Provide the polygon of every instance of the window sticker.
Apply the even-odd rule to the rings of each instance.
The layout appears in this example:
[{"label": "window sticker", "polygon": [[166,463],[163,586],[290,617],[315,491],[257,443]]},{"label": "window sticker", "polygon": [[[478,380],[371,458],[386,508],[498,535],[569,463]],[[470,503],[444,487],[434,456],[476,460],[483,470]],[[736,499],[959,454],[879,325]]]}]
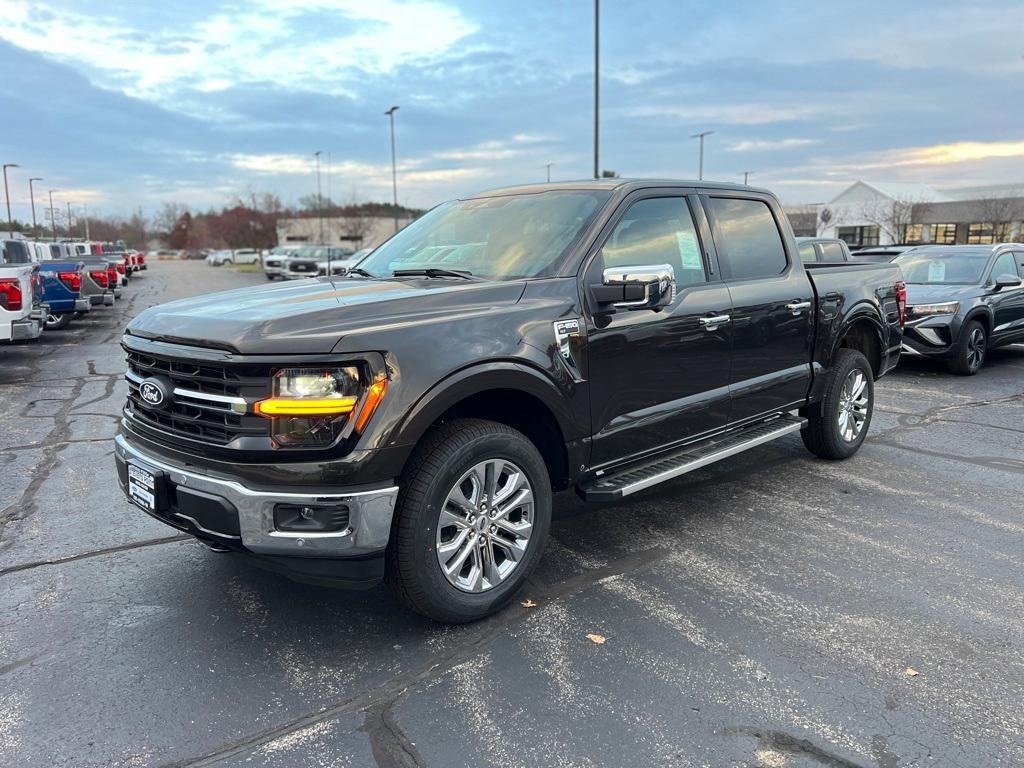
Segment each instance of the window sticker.
[{"label": "window sticker", "polygon": [[933,261],[929,263],[928,272],[928,282],[944,282],[946,271],[945,263],[941,261]]},{"label": "window sticker", "polygon": [[691,270],[699,270],[703,271],[703,265],[699,248],[695,233],[688,231],[677,231],[676,234],[682,265],[684,269]]}]

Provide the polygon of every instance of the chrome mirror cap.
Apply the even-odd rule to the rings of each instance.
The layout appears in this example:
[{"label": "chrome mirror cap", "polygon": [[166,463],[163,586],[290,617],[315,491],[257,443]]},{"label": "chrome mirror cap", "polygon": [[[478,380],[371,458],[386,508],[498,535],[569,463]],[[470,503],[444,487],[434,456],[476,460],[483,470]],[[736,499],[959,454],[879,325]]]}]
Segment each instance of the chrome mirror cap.
[{"label": "chrome mirror cap", "polygon": [[610,287],[622,287],[625,296],[628,288],[639,288],[642,292],[640,298],[613,303],[614,308],[629,310],[657,310],[669,305],[675,298],[676,286],[673,266],[666,264],[659,265],[649,265],[627,266],[607,268],[603,270],[603,285]]}]

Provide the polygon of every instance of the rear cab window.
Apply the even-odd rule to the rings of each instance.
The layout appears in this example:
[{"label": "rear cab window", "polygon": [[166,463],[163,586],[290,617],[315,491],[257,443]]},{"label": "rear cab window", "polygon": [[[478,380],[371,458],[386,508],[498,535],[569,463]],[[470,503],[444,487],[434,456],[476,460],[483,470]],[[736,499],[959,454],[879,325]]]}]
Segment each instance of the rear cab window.
[{"label": "rear cab window", "polygon": [[704,202],[713,224],[713,232],[724,277],[729,280],[740,280],[778,276],[787,270],[788,262],[781,234],[770,207],[762,200],[739,198],[707,197]]},{"label": "rear cab window", "polygon": [[800,258],[803,263],[815,263],[818,259],[817,252],[813,243],[805,243],[800,243],[798,249]]},{"label": "rear cab window", "polygon": [[845,254],[841,244],[833,242],[824,242],[819,244],[822,252],[822,260],[829,263],[842,262],[846,260]]}]

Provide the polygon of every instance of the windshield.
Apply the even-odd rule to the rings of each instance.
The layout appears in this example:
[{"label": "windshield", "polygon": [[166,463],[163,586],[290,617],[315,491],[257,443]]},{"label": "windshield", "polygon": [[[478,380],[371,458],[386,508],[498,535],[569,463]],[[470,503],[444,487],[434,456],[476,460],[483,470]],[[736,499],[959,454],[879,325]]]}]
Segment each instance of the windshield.
[{"label": "windshield", "polygon": [[387,276],[398,270],[430,268],[463,271],[489,279],[516,279],[550,275],[558,261],[574,243],[610,196],[608,191],[561,191],[482,198],[449,202],[435,208],[384,243],[359,263],[359,268],[374,276]]},{"label": "windshield", "polygon": [[326,260],[327,254],[326,248],[322,247],[306,246],[298,249],[292,254],[293,258],[322,260]]},{"label": "windshield", "polygon": [[981,282],[982,275],[990,255],[988,251],[957,251],[915,250],[898,256],[893,262],[901,267],[906,282],[912,284],[977,284]]}]

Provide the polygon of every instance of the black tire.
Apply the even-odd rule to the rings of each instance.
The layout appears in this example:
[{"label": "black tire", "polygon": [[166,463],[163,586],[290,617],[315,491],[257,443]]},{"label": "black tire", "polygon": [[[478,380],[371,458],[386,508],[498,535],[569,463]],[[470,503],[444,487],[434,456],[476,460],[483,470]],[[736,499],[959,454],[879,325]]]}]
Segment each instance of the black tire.
[{"label": "black tire", "polygon": [[275,278],[275,276],[271,274],[266,274],[265,276],[268,281],[273,281]]},{"label": "black tire", "polygon": [[73,317],[73,313],[67,313],[58,315],[48,314],[44,323],[45,329],[49,331],[62,330],[66,329],[72,321]]},{"label": "black tire", "polygon": [[[414,611],[440,622],[463,623],[481,619],[497,611],[510,601],[540,560],[549,530],[552,503],[550,480],[544,461],[534,445],[521,433],[503,424],[480,419],[457,419],[431,430],[421,441],[403,474],[386,559],[387,581],[402,601]],[[451,583],[442,571],[437,554],[437,528],[441,511],[449,493],[461,477],[475,465],[492,458],[513,462],[526,476],[534,493],[533,528],[520,563],[499,584],[481,592],[462,591]]]},{"label": "black tire", "polygon": [[954,374],[965,376],[976,375],[984,362],[988,346],[988,339],[984,325],[976,320],[971,320],[963,326],[955,344],[953,357],[947,361],[947,367]]},{"label": "black tire", "polygon": [[[847,459],[858,451],[867,435],[873,413],[874,397],[872,368],[866,357],[858,351],[850,349],[841,349],[837,352],[821,404],[803,413],[808,422],[800,434],[807,449],[819,457],[832,460]],[[858,432],[850,439],[844,435],[840,425],[841,411],[845,408],[844,387],[853,373],[859,371],[865,384],[863,392],[867,398],[866,415]],[[847,418],[852,419],[853,415],[848,412]]]}]

